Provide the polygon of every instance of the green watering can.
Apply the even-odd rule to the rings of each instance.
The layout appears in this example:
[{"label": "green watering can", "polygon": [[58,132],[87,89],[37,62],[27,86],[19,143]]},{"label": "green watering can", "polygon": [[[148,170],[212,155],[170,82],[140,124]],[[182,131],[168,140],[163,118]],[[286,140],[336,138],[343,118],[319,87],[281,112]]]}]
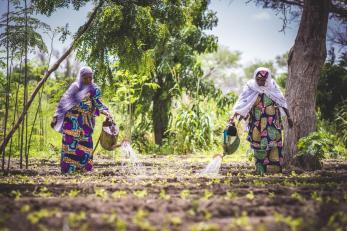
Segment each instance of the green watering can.
[{"label": "green watering can", "polygon": [[223,155],[230,155],[234,153],[238,148],[240,143],[240,139],[237,132],[237,129],[234,123],[230,123],[232,124],[228,124],[223,133],[223,151],[224,149]]}]

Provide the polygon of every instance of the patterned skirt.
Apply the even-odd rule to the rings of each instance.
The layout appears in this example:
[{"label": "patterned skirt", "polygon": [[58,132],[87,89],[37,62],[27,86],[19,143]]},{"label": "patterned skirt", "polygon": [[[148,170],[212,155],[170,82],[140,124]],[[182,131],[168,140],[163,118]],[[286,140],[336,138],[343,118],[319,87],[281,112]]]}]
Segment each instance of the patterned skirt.
[{"label": "patterned skirt", "polygon": [[63,135],[61,157],[61,173],[71,173],[77,171],[91,171],[93,167],[93,156],[92,158],[93,144],[92,133],[93,131],[94,119],[91,113],[81,113],[81,111],[76,110],[72,110],[67,113],[64,119]]}]

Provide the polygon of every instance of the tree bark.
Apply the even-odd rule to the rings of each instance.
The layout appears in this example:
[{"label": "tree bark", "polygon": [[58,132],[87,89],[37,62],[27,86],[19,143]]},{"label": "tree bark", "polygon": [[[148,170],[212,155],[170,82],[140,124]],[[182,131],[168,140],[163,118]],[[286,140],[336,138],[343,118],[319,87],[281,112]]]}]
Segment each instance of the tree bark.
[{"label": "tree bark", "polygon": [[171,104],[171,99],[169,95],[169,92],[165,89],[162,78],[160,76],[158,79],[158,83],[160,87],[156,91],[153,97],[153,111],[152,113],[153,127],[155,139],[155,143],[159,145],[161,145],[166,132],[168,128],[169,119],[169,115]]},{"label": "tree bark", "polygon": [[315,131],[316,127],[315,104],[317,87],[321,69],[326,58],[326,39],[330,0],[305,0],[302,15],[298,32],[294,45],[290,51],[288,61],[288,79],[286,85],[286,97],[294,124],[292,128],[285,127],[285,159],[286,165],[290,163],[297,150],[296,144],[300,138],[306,136],[311,132]]}]

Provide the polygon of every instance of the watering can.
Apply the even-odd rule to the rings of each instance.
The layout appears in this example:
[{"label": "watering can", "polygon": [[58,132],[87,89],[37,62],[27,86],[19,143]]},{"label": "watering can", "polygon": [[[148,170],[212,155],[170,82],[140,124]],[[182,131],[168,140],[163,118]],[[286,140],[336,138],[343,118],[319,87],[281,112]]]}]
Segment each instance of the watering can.
[{"label": "watering can", "polygon": [[119,128],[118,127],[112,119],[108,118],[106,118],[102,125],[102,130],[99,140],[100,138],[100,145],[106,150],[111,151],[115,149],[117,147],[119,147],[119,145],[117,145],[117,141],[119,132]]},{"label": "watering can", "polygon": [[223,155],[230,155],[234,153],[238,148],[240,143],[240,139],[237,132],[237,127],[236,129],[235,123],[229,123],[225,129],[224,128],[223,137]]}]

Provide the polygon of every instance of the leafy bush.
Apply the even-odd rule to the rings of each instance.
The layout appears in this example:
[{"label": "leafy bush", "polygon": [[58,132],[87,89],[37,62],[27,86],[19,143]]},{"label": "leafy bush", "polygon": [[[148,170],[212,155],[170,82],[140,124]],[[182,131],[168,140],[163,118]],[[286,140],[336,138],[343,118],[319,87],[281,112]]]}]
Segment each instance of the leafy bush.
[{"label": "leafy bush", "polygon": [[338,139],[335,135],[329,133],[323,130],[319,130],[321,131],[311,133],[307,136],[300,139],[297,144],[298,150],[298,156],[304,156],[309,155],[316,156],[319,160],[323,159],[327,157],[335,158],[346,153],[346,151],[343,145],[341,145]]},{"label": "leafy bush", "polygon": [[334,121],[334,114],[335,110],[339,107],[344,100],[347,100],[347,93],[346,89],[347,85],[347,71],[343,65],[335,65],[328,63],[324,65],[318,84],[316,105],[320,109],[322,118],[327,120]]},{"label": "leafy bush", "polygon": [[177,112],[177,116],[175,120],[174,125],[169,131],[170,135],[168,136],[171,137],[169,143],[175,147],[177,152],[183,152],[185,153],[194,151],[197,149],[205,149],[212,144],[213,137],[213,126],[211,118],[208,112],[204,111],[199,108],[198,104],[193,104],[192,107],[183,103]]},{"label": "leafy bush", "polygon": [[347,101],[345,101],[342,106],[338,109],[336,114],[335,117],[337,134],[344,144],[345,147],[347,147]]}]

